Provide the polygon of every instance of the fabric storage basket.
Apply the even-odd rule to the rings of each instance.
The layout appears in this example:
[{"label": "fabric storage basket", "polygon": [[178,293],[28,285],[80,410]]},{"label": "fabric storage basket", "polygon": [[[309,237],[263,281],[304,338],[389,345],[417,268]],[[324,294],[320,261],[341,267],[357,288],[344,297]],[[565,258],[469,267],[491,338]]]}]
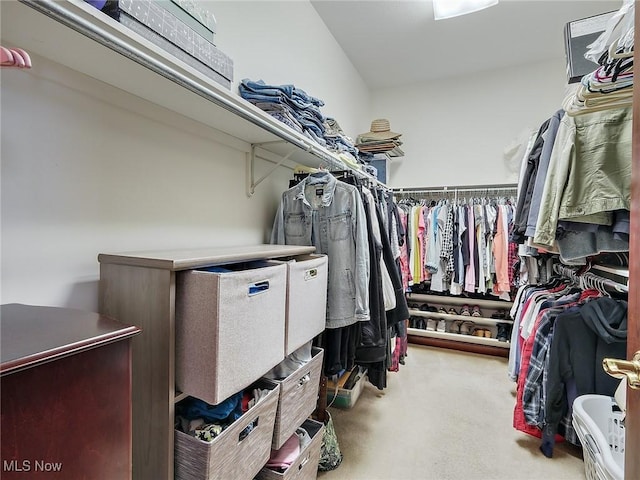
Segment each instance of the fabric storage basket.
[{"label": "fabric storage basket", "polygon": [[322,439],[325,427],[322,423],[309,419],[301,425],[312,437],[312,441],[301,451],[299,456],[286,471],[280,472],[264,467],[255,478],[258,480],[309,480],[316,479],[321,452]]},{"label": "fabric storage basket", "polygon": [[254,382],[282,360],[284,356],[286,266],[261,263],[256,264],[224,266],[232,269],[248,268],[235,271],[222,272],[195,270],[178,272],[176,284],[176,389],[215,405]]},{"label": "fabric storage basket", "polygon": [[[270,393],[244,414],[211,442],[206,442],[175,429],[175,480],[241,479],[251,479],[256,475],[269,459],[271,442],[279,394],[279,386],[265,386],[273,389]],[[252,430],[241,440],[241,434],[249,425],[253,425]]]},{"label": "fabric storage basket", "polygon": [[275,422],[272,448],[278,450],[303,422],[313,413],[317,405],[320,378],[322,368],[324,351],[320,348],[312,347],[312,359],[283,380],[262,379],[266,382],[280,385],[280,394]]},{"label": "fabric storage basket", "polygon": [[582,445],[586,478],[590,480],[624,480],[625,435],[622,412],[612,409],[616,404],[614,398],[606,396],[593,394],[578,396],[573,403],[572,422]]},{"label": "fabric storage basket", "polygon": [[286,322],[285,355],[288,355],[324,331],[326,322],[328,267],[327,255],[311,254],[296,257],[285,263],[288,268]]}]

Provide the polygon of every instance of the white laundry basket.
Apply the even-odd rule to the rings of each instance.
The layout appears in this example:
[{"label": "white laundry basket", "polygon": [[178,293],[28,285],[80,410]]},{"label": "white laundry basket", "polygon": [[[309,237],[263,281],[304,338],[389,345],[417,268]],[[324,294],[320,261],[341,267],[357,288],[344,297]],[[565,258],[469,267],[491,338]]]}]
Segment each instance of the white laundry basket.
[{"label": "white laundry basket", "polygon": [[584,395],[576,398],[573,405],[573,424],[582,445],[585,465],[585,472],[587,480],[624,480],[625,433],[622,412],[614,410],[615,400],[611,397],[600,395]]}]

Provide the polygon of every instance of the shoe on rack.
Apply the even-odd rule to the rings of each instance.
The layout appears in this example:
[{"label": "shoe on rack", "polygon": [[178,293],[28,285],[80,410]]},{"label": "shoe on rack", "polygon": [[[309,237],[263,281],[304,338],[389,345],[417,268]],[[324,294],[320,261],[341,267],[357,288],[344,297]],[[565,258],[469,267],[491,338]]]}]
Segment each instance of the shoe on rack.
[{"label": "shoe on rack", "polygon": [[493,338],[493,337],[492,333],[490,329],[484,329],[484,337],[487,338]]},{"label": "shoe on rack", "polygon": [[475,328],[473,331],[472,335],[478,337],[484,337],[484,335],[485,329],[481,328]]},{"label": "shoe on rack", "polygon": [[508,318],[508,314],[506,310],[502,309],[500,309],[493,313],[491,316],[492,319],[506,319]]},{"label": "shoe on rack", "polygon": [[462,320],[456,320],[452,321],[449,328],[449,332],[452,333],[460,334],[461,333],[460,329],[463,322]]},{"label": "shoe on rack", "polygon": [[447,313],[451,315],[458,315],[458,312],[452,307],[448,309]]},{"label": "shoe on rack", "polygon": [[463,316],[470,316],[471,314],[469,305],[464,304],[462,307],[459,314]]},{"label": "shoe on rack", "polygon": [[437,321],[438,320],[429,318],[426,322],[426,330],[430,331],[434,331],[436,330],[437,322]]},{"label": "shoe on rack", "polygon": [[496,337],[498,341],[504,342],[508,342],[510,339],[510,324],[504,323],[497,323],[497,333]]},{"label": "shoe on rack", "polygon": [[445,308],[443,307],[439,307],[437,313],[442,314],[447,314],[447,312]]},{"label": "shoe on rack", "polygon": [[440,319],[437,324],[436,331],[441,332],[446,332],[446,322],[444,319]]},{"label": "shoe on rack", "polygon": [[460,326],[459,333],[462,334],[467,335],[471,335],[473,332],[475,328],[475,323],[470,321],[463,321]]},{"label": "shoe on rack", "polygon": [[476,305],[472,307],[471,317],[482,317],[482,313],[479,306]]}]

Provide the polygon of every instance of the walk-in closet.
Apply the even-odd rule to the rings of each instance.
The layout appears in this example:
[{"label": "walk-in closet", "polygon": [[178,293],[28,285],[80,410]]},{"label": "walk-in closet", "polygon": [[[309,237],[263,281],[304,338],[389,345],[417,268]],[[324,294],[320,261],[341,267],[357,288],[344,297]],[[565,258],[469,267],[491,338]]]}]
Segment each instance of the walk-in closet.
[{"label": "walk-in closet", "polygon": [[640,164],[639,95],[634,83],[636,4],[633,0],[409,0],[248,0],[15,0],[0,2],[1,382],[0,475],[3,479],[190,480],[495,480],[553,479],[622,480],[640,479],[640,297],[636,289],[640,272]]}]

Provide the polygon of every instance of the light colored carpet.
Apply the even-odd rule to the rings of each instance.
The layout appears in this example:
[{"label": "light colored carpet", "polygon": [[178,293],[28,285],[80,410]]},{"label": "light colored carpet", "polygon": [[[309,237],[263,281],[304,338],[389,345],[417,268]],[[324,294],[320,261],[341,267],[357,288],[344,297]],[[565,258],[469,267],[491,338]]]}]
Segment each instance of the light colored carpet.
[{"label": "light colored carpet", "polygon": [[553,459],[545,458],[538,449],[540,440],[517,431],[512,426],[513,408],[515,401],[515,384],[507,378],[507,359],[423,346],[410,345],[406,362],[397,373],[388,373],[388,389],[380,391],[370,384],[366,385],[354,407],[350,409],[330,408],[344,460],[336,470],[318,473],[321,480],[454,480],[518,480],[523,479],[568,480],[585,479],[581,448],[566,444],[556,445]]}]

